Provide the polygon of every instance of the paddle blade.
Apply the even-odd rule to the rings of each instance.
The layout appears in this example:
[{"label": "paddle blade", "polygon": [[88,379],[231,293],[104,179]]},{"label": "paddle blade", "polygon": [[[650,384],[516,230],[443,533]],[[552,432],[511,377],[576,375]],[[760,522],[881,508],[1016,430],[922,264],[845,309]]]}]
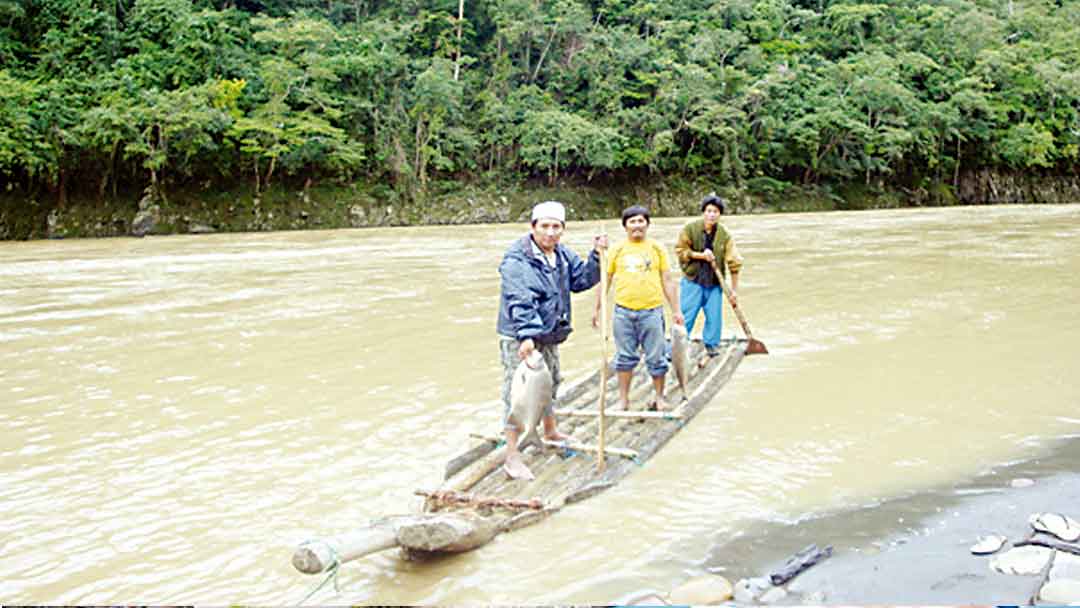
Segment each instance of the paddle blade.
[{"label": "paddle blade", "polygon": [[768,354],[768,351],[765,345],[760,341],[756,339],[750,338],[746,352],[747,355],[760,354]]}]

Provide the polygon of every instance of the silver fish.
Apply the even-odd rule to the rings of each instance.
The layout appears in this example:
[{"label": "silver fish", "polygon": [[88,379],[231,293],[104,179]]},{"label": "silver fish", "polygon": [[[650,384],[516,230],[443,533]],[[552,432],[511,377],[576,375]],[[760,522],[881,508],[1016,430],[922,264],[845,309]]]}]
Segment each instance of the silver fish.
[{"label": "silver fish", "polygon": [[528,358],[520,363],[513,374],[510,399],[511,407],[508,420],[522,430],[517,446],[519,450],[531,443],[542,445],[536,429],[546,407],[551,403],[553,379],[541,353],[534,350]]},{"label": "silver fish", "polygon": [[672,351],[671,355],[672,365],[675,375],[683,394],[683,400],[688,399],[688,379],[690,362],[689,355],[689,341],[687,331],[685,327],[681,325],[672,325],[671,331],[672,341]]}]

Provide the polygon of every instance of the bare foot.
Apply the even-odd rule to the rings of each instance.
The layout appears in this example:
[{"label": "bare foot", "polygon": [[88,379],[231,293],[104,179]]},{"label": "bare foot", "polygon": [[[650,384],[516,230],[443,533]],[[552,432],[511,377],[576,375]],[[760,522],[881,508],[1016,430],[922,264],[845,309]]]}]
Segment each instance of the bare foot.
[{"label": "bare foot", "polygon": [[663,412],[671,411],[675,408],[672,406],[662,398],[657,398],[653,403],[653,409]]},{"label": "bare foot", "polygon": [[544,439],[550,442],[563,442],[568,440],[570,437],[556,430],[549,434],[545,434]]},{"label": "bare foot", "polygon": [[621,403],[620,401],[619,409],[623,411],[628,411],[631,409],[628,401],[622,401]]},{"label": "bare foot", "polygon": [[521,458],[520,454],[514,454],[507,457],[506,461],[503,466],[504,471],[511,479],[526,480],[532,480],[536,478],[531,471],[524,463]]}]

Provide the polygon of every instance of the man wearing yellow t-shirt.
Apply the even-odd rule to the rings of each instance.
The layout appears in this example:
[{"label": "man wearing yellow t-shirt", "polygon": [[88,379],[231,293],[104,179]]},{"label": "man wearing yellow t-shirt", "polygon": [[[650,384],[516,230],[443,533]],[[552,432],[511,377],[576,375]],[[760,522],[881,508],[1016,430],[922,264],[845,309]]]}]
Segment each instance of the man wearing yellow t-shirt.
[{"label": "man wearing yellow t-shirt", "polygon": [[[629,239],[615,247],[610,253],[607,266],[608,284],[615,283],[615,307],[613,319],[613,332],[617,349],[615,364],[622,410],[629,409],[629,393],[632,371],[640,360],[639,347],[643,348],[647,367],[653,382],[655,396],[649,407],[663,410],[670,408],[663,398],[666,373],[668,369],[665,350],[663,301],[665,297],[672,310],[672,318],[677,325],[684,325],[684,320],[679,306],[675,283],[670,275],[670,267],[667,254],[663,247],[646,236],[650,221],[649,211],[641,206],[632,206],[623,211],[622,222]],[[598,326],[600,304],[599,289],[592,324]]]}]

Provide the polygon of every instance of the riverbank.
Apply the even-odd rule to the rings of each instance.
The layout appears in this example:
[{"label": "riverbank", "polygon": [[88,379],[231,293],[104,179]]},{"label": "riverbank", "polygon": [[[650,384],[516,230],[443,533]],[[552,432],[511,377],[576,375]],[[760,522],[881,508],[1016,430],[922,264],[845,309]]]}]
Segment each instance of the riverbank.
[{"label": "riverbank", "polygon": [[999,533],[1015,543],[1029,533],[1028,515],[1049,511],[1080,518],[1080,441],[1070,440],[1037,459],[997,467],[970,480],[893,499],[851,511],[833,513],[788,525],[769,523],[756,528],[754,532],[711,547],[705,567],[734,581],[743,578],[764,576],[779,569],[787,558],[811,543],[833,547],[833,555],[802,573],[787,585],[788,596],[778,604],[903,604],[918,605],[975,604],[1025,604],[1036,593],[1041,577],[1002,574],[990,568],[991,556],[974,556],[969,550],[980,536]]},{"label": "riverbank", "polygon": [[941,183],[917,187],[889,184],[846,183],[803,186],[759,176],[737,185],[720,185],[706,177],[652,177],[583,181],[562,181],[552,185],[534,182],[478,183],[441,182],[433,184],[421,198],[406,198],[386,184],[376,182],[279,184],[258,194],[245,185],[224,189],[209,183],[153,193],[122,192],[105,197],[81,198],[72,194],[61,206],[48,192],[28,194],[11,191],[0,193],[0,240],[98,237],[349,228],[418,225],[448,225],[526,221],[530,207],[540,200],[560,200],[567,204],[569,219],[582,220],[616,217],[629,202],[646,203],[657,217],[696,215],[702,194],[716,190],[729,201],[728,214],[744,214],[890,208],[968,204],[1069,203],[1080,201],[1080,177],[997,173],[974,171],[964,174],[956,185]]}]

